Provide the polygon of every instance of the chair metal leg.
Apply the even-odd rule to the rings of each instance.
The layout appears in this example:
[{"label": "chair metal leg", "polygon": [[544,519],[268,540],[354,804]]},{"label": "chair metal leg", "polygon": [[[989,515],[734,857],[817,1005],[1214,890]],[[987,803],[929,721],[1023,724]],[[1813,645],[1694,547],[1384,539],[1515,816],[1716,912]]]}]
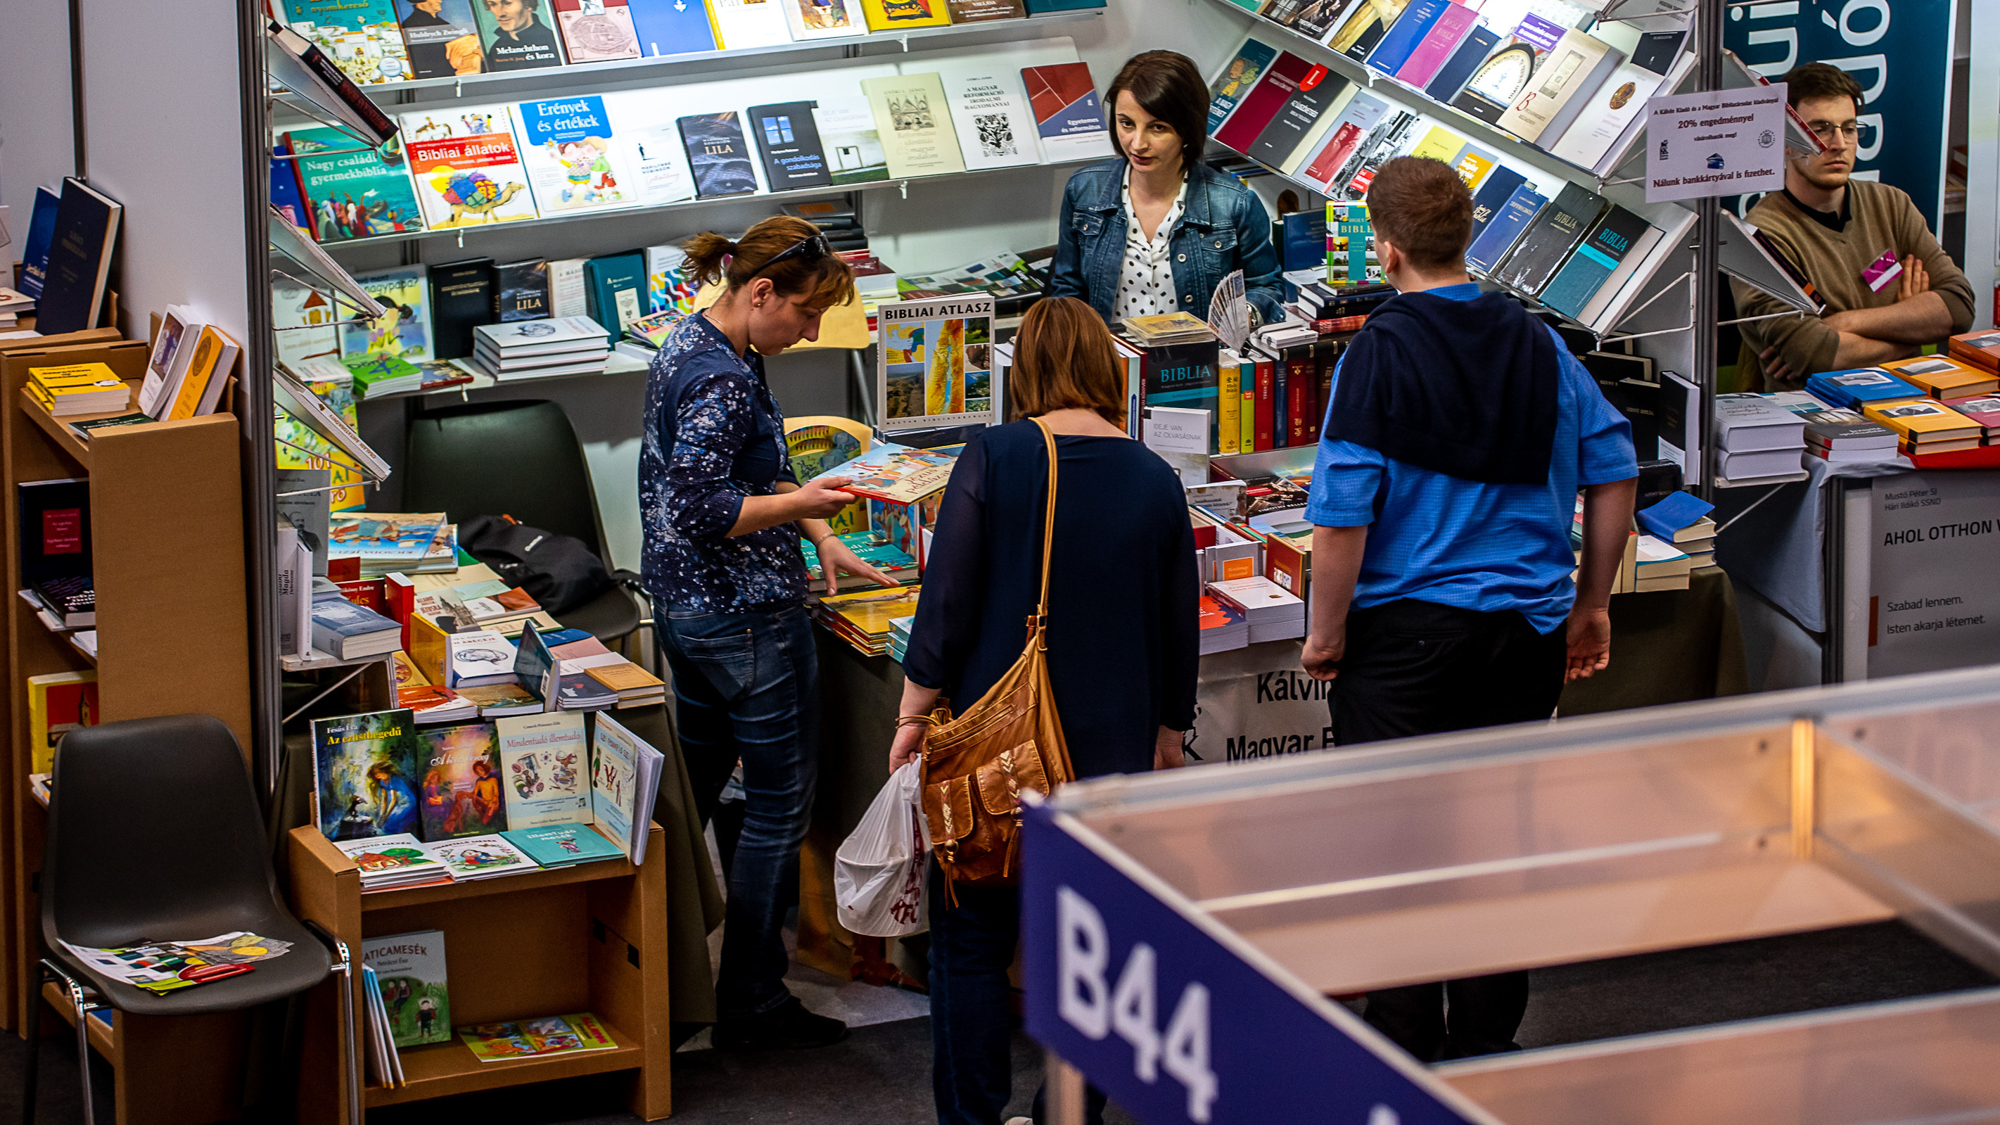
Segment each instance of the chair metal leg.
[{"label": "chair metal leg", "polygon": [[335,959],[330,971],[340,977],[340,1036],[342,1040],[349,1125],[363,1125],[362,1086],[360,1075],[361,1063],[358,1052],[358,1034],[353,992],[353,964],[348,945],[312,920],[302,920],[329,948]]},{"label": "chair metal leg", "polygon": [[90,1012],[102,1006],[86,999],[82,983],[53,961],[45,959],[41,962],[43,969],[61,980],[64,984],[74,1011],[78,1053],[78,1064],[81,1086],[81,1105],[84,1125],[95,1125],[90,1059],[91,1049],[89,1042],[87,1022]]}]

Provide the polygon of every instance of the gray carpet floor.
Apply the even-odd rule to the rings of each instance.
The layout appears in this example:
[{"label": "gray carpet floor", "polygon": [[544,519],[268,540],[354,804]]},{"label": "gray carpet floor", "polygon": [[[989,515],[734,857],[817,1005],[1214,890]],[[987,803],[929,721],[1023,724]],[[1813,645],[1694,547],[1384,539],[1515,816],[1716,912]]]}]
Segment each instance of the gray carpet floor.
[{"label": "gray carpet floor", "polygon": [[[1901,924],[1894,922],[1538,970],[1520,1042],[1536,1047],[1994,985],[1996,980]],[[689,1051],[674,1056],[674,1121],[686,1125],[922,1125],[931,1120],[929,1020],[913,1019],[858,1028],[846,1042],[824,1050],[762,1054]],[[636,1120],[622,1110],[614,1079],[583,1079],[372,1112],[369,1125],[433,1125],[440,1121],[503,1121],[517,1125],[623,1125]],[[65,1036],[44,1045],[39,1121],[66,1125],[79,1121],[73,1040]],[[0,1121],[17,1120],[23,1043],[0,1036]],[[1040,1058],[1031,1041],[1017,1035],[1014,1112],[1024,1113],[1040,1080]],[[107,1072],[99,1065],[100,1121],[111,1121]],[[1131,1125],[1114,1107],[1109,1125]]]}]

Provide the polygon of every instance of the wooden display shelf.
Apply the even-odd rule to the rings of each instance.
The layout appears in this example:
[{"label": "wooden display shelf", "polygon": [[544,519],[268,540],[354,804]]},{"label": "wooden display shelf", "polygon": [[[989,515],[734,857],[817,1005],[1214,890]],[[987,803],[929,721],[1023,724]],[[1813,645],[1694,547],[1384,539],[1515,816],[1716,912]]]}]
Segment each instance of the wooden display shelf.
[{"label": "wooden display shelf", "polygon": [[[128,405],[120,410],[80,414],[59,420],[32,397],[25,386],[18,390],[17,396],[20,409],[67,455],[88,471],[91,464],[90,444],[69,429],[69,423],[113,417],[137,411],[139,380],[127,380],[128,394]],[[143,424],[153,426],[170,424],[156,422]]]},{"label": "wooden display shelf", "polygon": [[[443,931],[450,1019],[454,1027],[588,1011],[599,1017],[618,1045],[615,1049],[483,1063],[459,1042],[407,1049],[400,1055],[407,1083],[399,1088],[363,1085],[364,1105],[374,1107],[583,1075],[625,1073],[630,1111],[649,1121],[665,1117],[671,1110],[664,831],[652,825],[647,863],[639,867],[620,859],[452,884],[362,893],[357,866],[310,825],[290,832],[288,854],[293,909],[346,942],[357,961],[367,938],[432,929]],[[345,1120],[344,1052],[335,1036],[338,982],[328,981],[309,996],[299,1110],[302,1121],[331,1123]],[[357,1026],[356,1057],[364,1057],[365,1026]],[[354,979],[357,1013],[364,1013],[359,972]]]}]

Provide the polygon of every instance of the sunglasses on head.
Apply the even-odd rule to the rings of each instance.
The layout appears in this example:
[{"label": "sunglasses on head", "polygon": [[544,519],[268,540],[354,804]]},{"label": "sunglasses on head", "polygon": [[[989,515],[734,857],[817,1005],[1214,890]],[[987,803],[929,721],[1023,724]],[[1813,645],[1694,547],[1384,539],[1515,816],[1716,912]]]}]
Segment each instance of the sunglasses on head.
[{"label": "sunglasses on head", "polygon": [[823,234],[816,232],[774,255],[761,265],[754,272],[760,274],[766,270],[785,261],[797,258],[809,263],[817,262],[831,255],[832,251]]}]

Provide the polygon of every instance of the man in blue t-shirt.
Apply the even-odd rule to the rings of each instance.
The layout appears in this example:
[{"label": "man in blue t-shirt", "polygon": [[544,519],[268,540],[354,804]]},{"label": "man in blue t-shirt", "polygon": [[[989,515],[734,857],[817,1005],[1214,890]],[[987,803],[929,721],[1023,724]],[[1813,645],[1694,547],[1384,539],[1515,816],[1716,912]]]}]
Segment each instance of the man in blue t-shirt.
[{"label": "man in blue t-shirt", "polygon": [[[1629,427],[1554,333],[1505,293],[1482,294],[1463,266],[1473,216],[1470,194],[1454,170],[1439,161],[1405,157],[1384,164],[1367,193],[1379,263],[1398,294],[1373,313],[1341,359],[1322,431],[1307,514],[1314,526],[1310,631],[1302,656],[1307,673],[1331,684],[1332,735],[1339,745],[1550,718],[1564,683],[1605,669],[1610,652],[1609,595],[1632,521],[1637,470]],[[1526,972],[1371,992],[1366,1019],[1424,1062],[1510,1049],[1528,998]],[[1581,568],[1569,539],[1579,489],[1583,496]]]}]

